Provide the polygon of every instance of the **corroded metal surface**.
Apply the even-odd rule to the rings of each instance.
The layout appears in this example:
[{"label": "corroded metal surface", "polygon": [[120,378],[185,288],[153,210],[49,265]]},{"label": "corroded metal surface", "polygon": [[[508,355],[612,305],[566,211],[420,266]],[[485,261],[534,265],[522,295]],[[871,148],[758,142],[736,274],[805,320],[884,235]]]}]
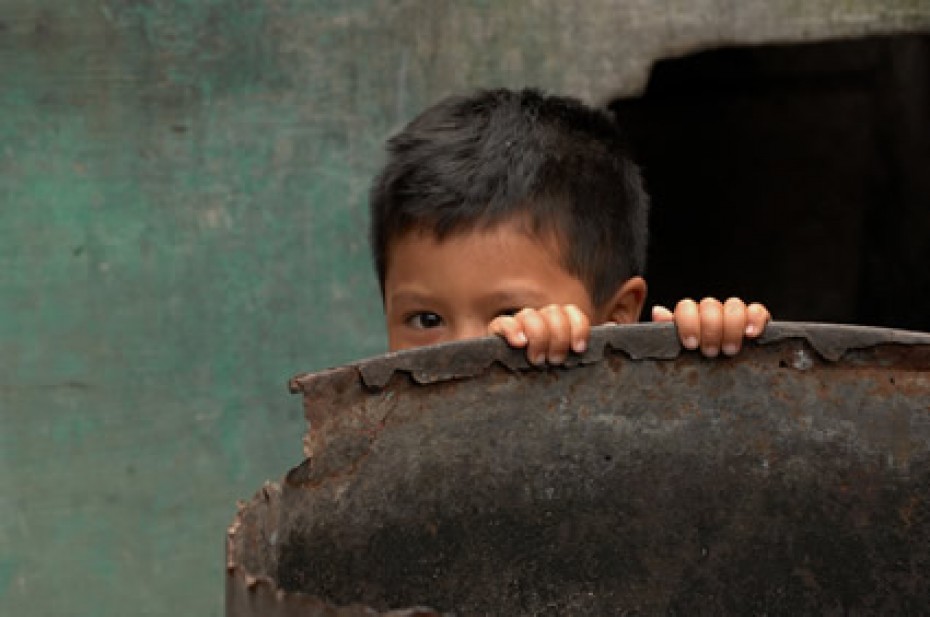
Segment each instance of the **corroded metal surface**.
[{"label": "corroded metal surface", "polygon": [[268,485],[237,513],[227,545],[227,615],[368,615],[393,608],[431,615],[421,604],[460,614],[679,614],[920,613],[930,592],[930,335],[867,328],[777,323],[735,359],[707,360],[692,352],[681,353],[671,326],[647,325],[596,328],[589,353],[567,368],[540,370],[527,367],[521,354],[492,339],[387,355],[360,364],[293,379],[291,388],[303,394],[311,430],[306,442],[309,459],[289,473],[281,486]]}]

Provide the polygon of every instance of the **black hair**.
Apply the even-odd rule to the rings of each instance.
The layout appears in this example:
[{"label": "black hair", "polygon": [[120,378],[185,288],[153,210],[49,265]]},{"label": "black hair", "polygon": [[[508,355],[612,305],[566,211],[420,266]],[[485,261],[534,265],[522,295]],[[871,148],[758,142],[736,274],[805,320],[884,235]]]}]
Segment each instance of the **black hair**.
[{"label": "black hair", "polygon": [[552,233],[558,239],[564,268],[585,284],[596,306],[602,306],[629,277],[643,274],[646,256],[648,201],[638,168],[629,157],[621,133],[611,117],[572,98],[548,96],[536,90],[513,91],[501,89],[447,98],[424,111],[387,143],[388,161],[372,185],[370,235],[375,266],[383,295],[390,242],[411,230],[428,230],[441,239],[457,233],[490,226],[525,215],[535,233]]}]

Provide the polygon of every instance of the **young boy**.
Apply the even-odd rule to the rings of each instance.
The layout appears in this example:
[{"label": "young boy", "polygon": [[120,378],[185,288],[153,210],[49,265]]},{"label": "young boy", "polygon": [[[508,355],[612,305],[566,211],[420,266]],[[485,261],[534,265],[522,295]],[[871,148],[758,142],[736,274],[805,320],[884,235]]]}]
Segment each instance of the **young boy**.
[{"label": "young boy", "polygon": [[[646,254],[648,200],[637,168],[627,155],[619,132],[611,118],[572,99],[546,96],[537,91],[492,90],[444,100],[426,110],[388,143],[388,159],[371,192],[371,242],[385,308],[390,350],[496,334],[515,347],[525,348],[529,362],[538,365],[563,363],[571,352],[584,352],[592,324],[633,323],[639,320],[647,290],[643,275]],[[770,317],[765,307],[732,298],[723,303],[708,297],[699,303],[683,299],[673,312],[658,306],[653,311],[654,321],[675,321],[683,345],[709,356],[737,354],[745,337],[758,337]]]}]

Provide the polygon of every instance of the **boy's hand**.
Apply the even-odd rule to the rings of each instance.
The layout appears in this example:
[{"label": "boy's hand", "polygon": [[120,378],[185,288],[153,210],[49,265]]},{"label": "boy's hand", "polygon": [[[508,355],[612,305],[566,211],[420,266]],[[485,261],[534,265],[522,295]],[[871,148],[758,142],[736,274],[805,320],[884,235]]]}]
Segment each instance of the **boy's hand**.
[{"label": "boy's hand", "polygon": [[[688,298],[678,303],[674,313],[661,306],[653,307],[653,320],[657,322],[675,322],[682,345],[689,349],[700,348],[705,357],[716,357],[722,352],[728,356],[737,355],[745,338],[756,338],[761,334],[771,317],[769,312],[763,305],[756,303],[747,305],[737,298],[730,298],[724,304],[713,298],[705,298],[699,304]],[[538,309],[526,308],[513,315],[503,315],[496,318],[488,325],[488,333],[503,337],[511,347],[526,348],[527,359],[534,365],[541,366],[547,363],[554,365],[563,364],[571,351],[582,353],[586,350],[591,328],[590,318],[575,305],[551,305]]]},{"label": "boy's hand", "polygon": [[673,313],[664,307],[657,306],[652,309],[653,321],[660,322],[674,321],[676,325],[682,345],[688,349],[700,349],[705,357],[716,357],[721,351],[728,356],[732,356],[738,353],[742,346],[743,338],[756,338],[762,333],[771,316],[769,312],[763,305],[756,303],[748,305],[738,298],[730,298],[723,304],[714,298],[704,298],[699,304],[690,299],[683,300],[678,303]]},{"label": "boy's hand", "polygon": [[539,309],[525,308],[513,315],[503,315],[494,319],[488,326],[488,332],[503,337],[511,347],[526,348],[527,359],[534,365],[541,366],[547,363],[556,365],[564,363],[570,351],[581,353],[585,352],[590,334],[590,320],[576,305],[557,305],[553,304]]}]

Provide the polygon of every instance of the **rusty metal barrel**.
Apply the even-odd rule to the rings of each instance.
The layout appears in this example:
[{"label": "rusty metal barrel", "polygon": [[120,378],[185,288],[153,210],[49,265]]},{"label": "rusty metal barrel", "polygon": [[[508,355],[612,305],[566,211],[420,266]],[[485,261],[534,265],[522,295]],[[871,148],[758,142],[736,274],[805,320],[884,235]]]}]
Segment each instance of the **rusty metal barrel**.
[{"label": "rusty metal barrel", "polygon": [[389,354],[349,366],[293,378],[291,388],[302,394],[310,427],[304,442],[307,460],[239,506],[227,539],[226,614],[230,616],[480,615],[733,614],[921,614],[930,611],[930,335],[876,328],[775,322],[736,358],[709,360],[680,348],[672,326],[654,324],[595,327],[588,352],[564,366],[537,370],[499,340],[485,339]]}]

